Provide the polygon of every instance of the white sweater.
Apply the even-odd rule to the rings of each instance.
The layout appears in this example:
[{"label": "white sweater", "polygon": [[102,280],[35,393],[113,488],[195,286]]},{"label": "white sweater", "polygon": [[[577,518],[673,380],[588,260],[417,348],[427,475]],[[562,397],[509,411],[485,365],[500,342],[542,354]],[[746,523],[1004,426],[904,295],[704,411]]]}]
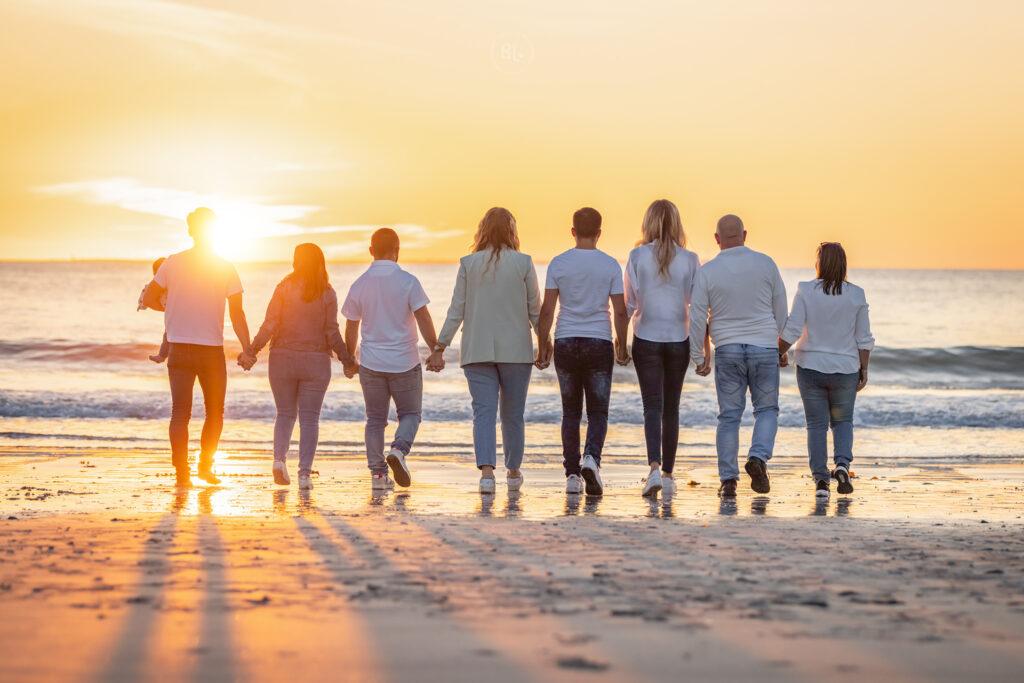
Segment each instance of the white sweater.
[{"label": "white sweater", "polygon": [[670,265],[667,279],[658,273],[658,263],[654,244],[649,243],[637,247],[630,252],[624,273],[625,293],[628,315],[633,320],[635,337],[652,342],[683,342],[688,338],[689,330],[688,309],[696,277],[700,267],[697,255],[680,246],[676,246],[675,257]]},{"label": "white sweater", "polygon": [[691,358],[698,364],[703,363],[705,331],[710,323],[711,338],[716,347],[732,344],[746,344],[777,349],[779,335],[786,324],[788,308],[785,287],[776,264],[766,255],[752,250],[744,245],[722,250],[715,258],[702,266],[698,274],[691,300],[690,313],[690,338]]},{"label": "white sweater", "polygon": [[860,369],[859,350],[872,350],[875,342],[870,329],[867,301],[863,289],[850,283],[843,283],[841,294],[825,295],[820,279],[799,283],[791,314],[780,338],[789,343],[796,342],[794,347],[796,366],[824,373],[856,373]]}]

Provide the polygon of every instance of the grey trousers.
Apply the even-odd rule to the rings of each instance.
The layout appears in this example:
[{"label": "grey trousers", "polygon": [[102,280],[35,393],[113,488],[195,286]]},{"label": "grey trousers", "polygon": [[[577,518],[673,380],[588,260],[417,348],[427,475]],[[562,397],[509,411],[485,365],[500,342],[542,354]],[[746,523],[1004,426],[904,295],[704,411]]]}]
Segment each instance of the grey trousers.
[{"label": "grey trousers", "polygon": [[392,446],[407,455],[412,447],[421,419],[423,385],[421,365],[417,365],[410,370],[398,373],[378,372],[363,366],[359,367],[359,378],[364,397],[366,417],[365,438],[368,466],[373,474],[384,474],[388,469],[384,456],[385,434],[392,399],[394,400],[398,422]]},{"label": "grey trousers", "polygon": [[317,447],[319,434],[319,419],[323,401],[331,379],[331,358],[328,353],[315,351],[298,351],[283,349],[272,349],[270,353],[268,375],[277,410],[274,434],[274,457],[276,461],[286,462],[296,417],[300,424],[299,455],[299,474],[309,474]]}]

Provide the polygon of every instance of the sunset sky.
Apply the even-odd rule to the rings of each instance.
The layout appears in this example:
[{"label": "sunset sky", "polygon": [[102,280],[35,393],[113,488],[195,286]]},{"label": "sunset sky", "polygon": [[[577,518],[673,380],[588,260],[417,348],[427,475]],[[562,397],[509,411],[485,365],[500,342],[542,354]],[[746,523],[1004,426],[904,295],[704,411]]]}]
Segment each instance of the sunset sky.
[{"label": "sunset sky", "polygon": [[465,253],[477,222],[488,206],[504,205],[518,217],[523,250],[544,261],[571,245],[568,230],[573,210],[591,204],[606,217],[601,247],[624,261],[649,201],[665,196],[679,205],[692,246],[704,260],[714,255],[713,224],[722,213],[739,213],[749,226],[751,247],[773,254],[782,266],[809,266],[820,240],[841,240],[856,267],[1024,268],[1024,47],[1024,5],[1017,1],[697,2],[619,2],[528,0],[442,2],[62,0],[0,0],[0,146],[0,259],[153,258],[187,246],[182,217],[197,205],[209,205],[223,218],[225,254],[238,259],[290,259],[293,244],[315,240],[333,260],[364,259],[369,231],[384,224],[399,228],[408,260],[450,260]]}]

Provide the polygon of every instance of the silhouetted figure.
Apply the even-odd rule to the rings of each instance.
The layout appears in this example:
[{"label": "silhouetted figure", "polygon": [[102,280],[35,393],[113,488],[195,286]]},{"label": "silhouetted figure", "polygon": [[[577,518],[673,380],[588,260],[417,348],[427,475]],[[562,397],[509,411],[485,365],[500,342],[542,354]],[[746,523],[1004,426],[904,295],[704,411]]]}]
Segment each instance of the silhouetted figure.
[{"label": "silhouetted figure", "polygon": [[[172,397],[172,411],[169,428],[171,452],[179,486],[191,486],[188,458],[189,431],[194,384],[197,378],[203,393],[205,413],[197,475],[211,484],[221,483],[211,468],[222,430],[226,385],[226,367],[223,340],[225,300],[229,309],[232,326],[244,351],[250,348],[250,336],[242,304],[242,288],[238,274],[233,265],[213,252],[212,241],[216,217],[212,210],[201,206],[187,216],[188,232],[195,244],[192,248],[169,256],[157,271],[144,296],[146,307],[165,311],[165,331],[169,343],[168,372]],[[166,293],[166,307],[160,302]]]}]

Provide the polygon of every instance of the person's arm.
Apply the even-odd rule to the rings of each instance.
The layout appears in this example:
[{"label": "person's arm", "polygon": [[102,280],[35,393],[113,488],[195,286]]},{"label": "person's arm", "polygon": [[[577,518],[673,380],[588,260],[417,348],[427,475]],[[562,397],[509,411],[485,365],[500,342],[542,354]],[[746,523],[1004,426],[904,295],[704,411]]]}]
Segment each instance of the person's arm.
[{"label": "person's arm", "polygon": [[143,305],[148,308],[159,311],[164,311],[165,308],[161,300],[166,290],[166,289],[157,283],[154,279],[147,285],[142,298]]},{"label": "person's arm", "polygon": [[230,318],[233,329],[241,345],[244,352],[251,352],[251,343],[250,334],[242,302],[242,292],[227,297]]},{"label": "person's arm", "polygon": [[870,329],[869,312],[867,301],[858,309],[855,327],[855,332],[860,362],[859,377],[857,391],[861,390],[868,384],[868,370],[870,354],[873,349],[875,341]]},{"label": "person's arm", "polygon": [[615,339],[616,361],[621,365],[628,365],[630,358],[628,348],[628,332],[629,318],[627,314],[627,309],[624,298],[624,294],[619,293],[610,295],[613,311],[613,320],[615,331]]},{"label": "person's arm", "polygon": [[774,280],[772,285],[773,291],[773,306],[778,332],[781,335],[787,323],[789,310],[785,286],[782,280],[780,272],[777,267],[774,267]]},{"label": "person's arm", "polygon": [[637,289],[638,281],[638,274],[636,270],[633,253],[631,252],[626,265],[623,276],[624,281],[623,286],[625,298],[627,319],[632,319],[638,308],[638,293]]},{"label": "person's arm", "polygon": [[545,369],[550,363],[553,349],[550,337],[551,330],[554,320],[555,309],[559,294],[559,289],[546,289],[538,320],[537,334],[538,338],[538,353],[535,365],[540,369]]},{"label": "person's arm", "polygon": [[349,356],[355,358],[359,335],[360,321],[356,320],[346,320],[345,337],[345,344]]},{"label": "person's arm", "polygon": [[529,260],[529,270],[525,280],[527,295],[527,310],[530,323],[534,330],[538,330],[540,312],[541,308],[541,301],[538,278],[535,267],[531,257]]},{"label": "person's arm", "polygon": [[697,280],[692,293],[689,314],[690,319],[689,334],[691,359],[697,367],[698,374],[706,375],[709,368],[709,352],[708,348],[709,330],[708,324],[710,303],[706,283],[706,279],[702,271],[697,275]]},{"label": "person's arm", "polygon": [[282,285],[277,286],[267,307],[265,318],[250,346],[249,353],[254,361],[258,354],[274,336],[280,327],[283,309],[283,296]]},{"label": "person's arm", "polygon": [[426,345],[431,349],[438,343],[433,322],[427,306],[423,306],[413,312],[421,335]]},{"label": "person's arm", "polygon": [[451,345],[455,335],[464,320],[468,277],[465,264],[460,262],[457,278],[445,322],[440,333],[431,348],[431,356],[427,359],[428,367],[443,367],[444,363],[443,356],[444,349]]},{"label": "person's arm", "polygon": [[787,352],[803,334],[806,323],[806,305],[803,295],[802,290],[798,287],[793,303],[793,306],[786,323],[778,338],[778,349],[780,356],[780,366],[787,367],[789,362]]},{"label": "person's arm", "polygon": [[348,350],[341,332],[338,319],[338,306],[337,295],[333,288],[324,293],[327,298],[325,316],[325,328],[324,332],[329,346],[335,353],[343,365],[350,365],[355,362]]}]

